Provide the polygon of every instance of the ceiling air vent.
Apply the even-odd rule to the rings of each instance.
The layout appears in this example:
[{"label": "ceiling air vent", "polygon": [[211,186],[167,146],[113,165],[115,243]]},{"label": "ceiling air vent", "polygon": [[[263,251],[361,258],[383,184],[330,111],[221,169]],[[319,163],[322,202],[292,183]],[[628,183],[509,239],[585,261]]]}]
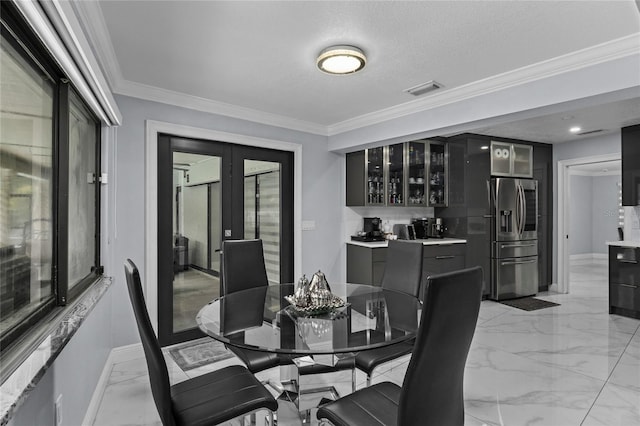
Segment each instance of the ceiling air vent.
[{"label": "ceiling air vent", "polygon": [[577,133],[578,136],[582,136],[587,135],[598,133],[603,131],[603,129],[597,129],[599,130],[584,131],[586,132]]},{"label": "ceiling air vent", "polygon": [[438,89],[444,86],[443,85],[433,80],[426,82],[404,90],[404,92],[408,93],[415,96],[419,96],[424,94]]}]

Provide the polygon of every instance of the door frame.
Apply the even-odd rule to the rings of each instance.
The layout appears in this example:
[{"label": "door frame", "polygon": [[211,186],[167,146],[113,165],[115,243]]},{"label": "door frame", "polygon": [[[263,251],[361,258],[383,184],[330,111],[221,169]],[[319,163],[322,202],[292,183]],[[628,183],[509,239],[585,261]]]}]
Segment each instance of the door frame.
[{"label": "door frame", "polygon": [[558,258],[557,263],[557,291],[560,293],[569,293],[569,274],[570,270],[569,255],[569,244],[566,236],[570,228],[569,199],[570,194],[569,179],[569,167],[579,165],[589,164],[610,161],[621,160],[621,153],[614,153],[610,154],[604,154],[557,161],[557,186],[558,190],[557,215],[558,232],[556,237],[557,241]]},{"label": "door frame", "polygon": [[157,276],[158,260],[157,256],[158,202],[157,164],[158,146],[158,133],[166,133],[181,137],[197,139],[203,139],[261,148],[293,152],[294,191],[293,212],[294,277],[301,275],[301,217],[302,173],[302,145],[294,143],[274,140],[171,123],[152,120],[145,120],[145,254],[143,280],[143,287],[150,319],[156,334],[158,330],[158,301]]}]

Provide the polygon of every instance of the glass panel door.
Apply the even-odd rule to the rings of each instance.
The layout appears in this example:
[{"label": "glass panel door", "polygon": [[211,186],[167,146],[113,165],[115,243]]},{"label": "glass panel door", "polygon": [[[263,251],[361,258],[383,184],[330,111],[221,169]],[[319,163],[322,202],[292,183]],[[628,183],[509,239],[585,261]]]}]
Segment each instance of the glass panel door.
[{"label": "glass panel door", "polygon": [[424,178],[425,174],[425,142],[416,141],[408,143],[408,162],[409,166],[408,179],[408,205],[426,205],[425,188],[425,182]]},{"label": "glass panel door", "polygon": [[191,329],[196,327],[195,317],[205,301],[212,300],[220,295],[220,283],[219,254],[221,227],[220,170],[222,157],[173,151],[173,184],[175,204],[173,226],[173,327],[173,333]]},{"label": "glass panel door", "polygon": [[367,205],[385,205],[384,178],[384,147],[378,147],[376,148],[371,148],[366,150],[366,164],[367,192]]},{"label": "glass panel door", "polygon": [[221,283],[220,248],[224,239],[262,239],[268,279],[271,283],[293,282],[293,153],[211,141],[195,140],[160,134],[158,144],[158,334],[162,346],[202,337],[195,320],[196,315],[206,303],[220,295]]},{"label": "glass panel door", "polygon": [[388,205],[404,205],[404,161],[404,144],[396,144],[388,146],[388,169],[387,198]]},{"label": "glass panel door", "polygon": [[280,284],[280,237],[281,233],[280,204],[281,199],[280,188],[280,164],[276,162],[249,160],[244,159],[244,201],[244,239],[262,239],[266,269],[268,278],[271,283]]}]

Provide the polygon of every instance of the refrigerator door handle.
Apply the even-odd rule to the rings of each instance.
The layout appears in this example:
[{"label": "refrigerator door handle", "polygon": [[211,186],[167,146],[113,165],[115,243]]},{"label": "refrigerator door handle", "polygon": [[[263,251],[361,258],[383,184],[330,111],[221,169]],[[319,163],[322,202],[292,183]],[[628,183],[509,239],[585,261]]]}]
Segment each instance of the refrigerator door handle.
[{"label": "refrigerator door handle", "polygon": [[518,184],[518,188],[520,205],[521,212],[520,215],[520,222],[519,233],[521,237],[524,231],[526,220],[526,204],[525,206],[526,201],[522,184]]},{"label": "refrigerator door handle", "polygon": [[502,266],[510,265],[527,264],[532,263],[536,263],[539,261],[536,259],[530,259],[532,260],[520,261],[504,261],[500,262],[501,267]]},{"label": "refrigerator door handle", "polygon": [[521,220],[520,216],[521,212],[521,208],[520,191],[518,183],[516,183],[515,186],[516,191],[515,198],[515,223],[516,221],[515,231],[518,235],[519,238],[520,236]]},{"label": "refrigerator door handle", "polygon": [[528,247],[532,247],[536,245],[537,244],[504,244],[499,247],[501,248],[515,248]]}]

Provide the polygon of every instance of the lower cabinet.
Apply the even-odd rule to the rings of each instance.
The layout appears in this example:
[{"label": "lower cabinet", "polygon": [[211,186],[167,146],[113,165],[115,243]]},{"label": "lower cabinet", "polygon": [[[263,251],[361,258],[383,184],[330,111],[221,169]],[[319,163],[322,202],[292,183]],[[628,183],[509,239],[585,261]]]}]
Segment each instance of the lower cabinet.
[{"label": "lower cabinet", "polygon": [[640,248],[615,246],[609,246],[609,313],[640,319]]},{"label": "lower cabinet", "polygon": [[347,283],[364,284],[380,286],[385,265],[387,247],[368,247],[351,244],[347,244]]},{"label": "lower cabinet", "polygon": [[455,244],[424,245],[423,249],[423,271],[422,276],[423,282],[420,299],[424,300],[423,295],[427,278],[431,275],[453,271],[465,268],[465,256],[466,244]]},{"label": "lower cabinet", "polygon": [[[386,247],[368,247],[347,243],[347,282],[352,283],[380,286],[386,260]],[[423,279],[426,283],[427,276],[465,268],[465,244],[460,243],[452,244],[444,243],[440,244],[431,244],[423,246]]]}]

